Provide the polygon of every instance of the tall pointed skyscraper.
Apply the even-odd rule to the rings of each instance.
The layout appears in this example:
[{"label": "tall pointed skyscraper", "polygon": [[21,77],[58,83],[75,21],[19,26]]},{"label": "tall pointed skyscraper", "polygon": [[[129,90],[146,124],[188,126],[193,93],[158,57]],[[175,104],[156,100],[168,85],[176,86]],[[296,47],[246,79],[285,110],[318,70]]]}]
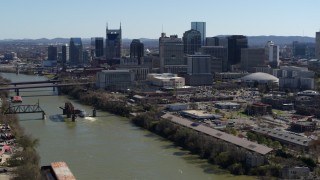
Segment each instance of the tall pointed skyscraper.
[{"label": "tall pointed skyscraper", "polygon": [[122,41],[122,37],[121,22],[120,24],[120,29],[108,29],[108,25],[106,28],[106,58],[109,59],[119,58],[121,57]]}]

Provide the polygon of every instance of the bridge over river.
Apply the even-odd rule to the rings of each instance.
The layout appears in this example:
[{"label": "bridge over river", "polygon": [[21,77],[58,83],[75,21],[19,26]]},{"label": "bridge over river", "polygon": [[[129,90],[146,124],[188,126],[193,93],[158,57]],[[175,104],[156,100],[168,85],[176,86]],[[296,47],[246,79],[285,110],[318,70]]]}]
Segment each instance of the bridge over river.
[{"label": "bridge over river", "polygon": [[[55,91],[56,87],[58,90],[58,94],[60,94],[60,92],[59,88],[65,86],[88,86],[94,83],[71,83],[55,84],[48,84],[42,85],[47,81],[42,81],[42,83],[39,83],[30,81],[27,83],[20,82],[12,83],[10,84],[15,86],[0,87],[0,91],[9,90],[13,90],[15,91],[17,96],[21,95],[20,94],[20,89],[31,89],[44,88],[53,87],[53,91]],[[27,86],[16,86],[23,84],[30,84]],[[41,85],[33,85],[35,84],[43,84]],[[52,83],[51,81],[50,83]]]},{"label": "bridge over river", "polygon": [[[46,165],[52,162],[61,161],[66,162],[77,180],[83,180],[92,179],[96,180],[115,179],[150,179],[154,180],[173,179],[177,179],[192,180],[196,179],[217,180],[245,180],[251,178],[247,176],[233,176],[228,173],[209,164],[205,160],[199,159],[198,155],[192,155],[187,151],[175,146],[173,143],[131,124],[128,119],[104,112],[98,110],[97,117],[76,118],[77,123],[61,121],[57,118],[49,118],[60,116],[62,113],[60,106],[64,106],[65,102],[70,101],[76,108],[91,112],[93,107],[80,104],[75,100],[71,100],[64,96],[59,96],[50,87],[37,89],[23,90],[23,104],[34,104],[35,98],[40,100],[41,107],[46,113],[47,120],[43,120],[36,114],[31,113],[27,114],[18,114],[21,126],[24,128],[27,134],[31,134],[34,138],[38,138],[40,143],[37,149],[41,158],[41,165]],[[14,82],[19,81],[42,81],[47,80],[41,76],[29,76],[21,74],[2,74],[2,76],[9,79]]]}]

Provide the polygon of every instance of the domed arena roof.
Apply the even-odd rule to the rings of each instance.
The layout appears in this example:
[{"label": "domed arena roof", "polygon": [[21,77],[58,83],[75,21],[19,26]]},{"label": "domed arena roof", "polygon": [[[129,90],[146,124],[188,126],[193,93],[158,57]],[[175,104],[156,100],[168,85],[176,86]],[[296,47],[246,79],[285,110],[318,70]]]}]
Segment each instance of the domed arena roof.
[{"label": "domed arena roof", "polygon": [[262,83],[273,82],[277,82],[278,84],[279,80],[277,77],[276,77],[272,75],[266,73],[258,72],[257,73],[253,73],[245,76],[241,78],[241,81],[244,82],[254,82],[256,81]]}]

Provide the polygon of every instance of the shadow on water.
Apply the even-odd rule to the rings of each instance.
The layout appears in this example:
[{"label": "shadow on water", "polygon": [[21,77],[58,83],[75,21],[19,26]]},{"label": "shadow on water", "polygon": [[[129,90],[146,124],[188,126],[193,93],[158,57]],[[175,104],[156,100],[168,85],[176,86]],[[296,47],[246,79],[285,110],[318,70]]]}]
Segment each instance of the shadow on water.
[{"label": "shadow on water", "polygon": [[52,95],[24,95],[22,96],[23,98],[28,97],[42,97],[53,96],[57,96],[54,94],[50,94]]},{"label": "shadow on water", "polygon": [[232,177],[227,170],[220,169],[217,165],[206,164],[202,164],[201,163],[200,168],[202,168],[204,173],[212,174],[225,175],[230,175],[230,177]]},{"label": "shadow on water", "polygon": [[51,90],[46,89],[44,90],[38,90],[40,89],[36,90],[35,89],[25,90],[21,90],[20,88],[19,92],[54,92]]},{"label": "shadow on water", "polygon": [[38,119],[33,118],[27,119],[21,119],[21,117],[19,121],[45,121],[41,118],[36,118]]},{"label": "shadow on water", "polygon": [[66,119],[62,114],[57,114],[55,115],[51,115],[49,116],[49,120],[51,120],[53,122],[66,122],[65,118]]}]

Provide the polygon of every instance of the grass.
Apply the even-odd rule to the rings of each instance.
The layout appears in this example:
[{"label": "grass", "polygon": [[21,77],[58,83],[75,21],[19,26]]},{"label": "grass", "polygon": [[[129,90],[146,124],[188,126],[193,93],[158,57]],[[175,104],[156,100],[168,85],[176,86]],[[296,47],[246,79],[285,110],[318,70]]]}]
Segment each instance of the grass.
[{"label": "grass", "polygon": [[272,113],[278,115],[283,115],[287,113],[284,111],[273,109],[272,108]]}]

